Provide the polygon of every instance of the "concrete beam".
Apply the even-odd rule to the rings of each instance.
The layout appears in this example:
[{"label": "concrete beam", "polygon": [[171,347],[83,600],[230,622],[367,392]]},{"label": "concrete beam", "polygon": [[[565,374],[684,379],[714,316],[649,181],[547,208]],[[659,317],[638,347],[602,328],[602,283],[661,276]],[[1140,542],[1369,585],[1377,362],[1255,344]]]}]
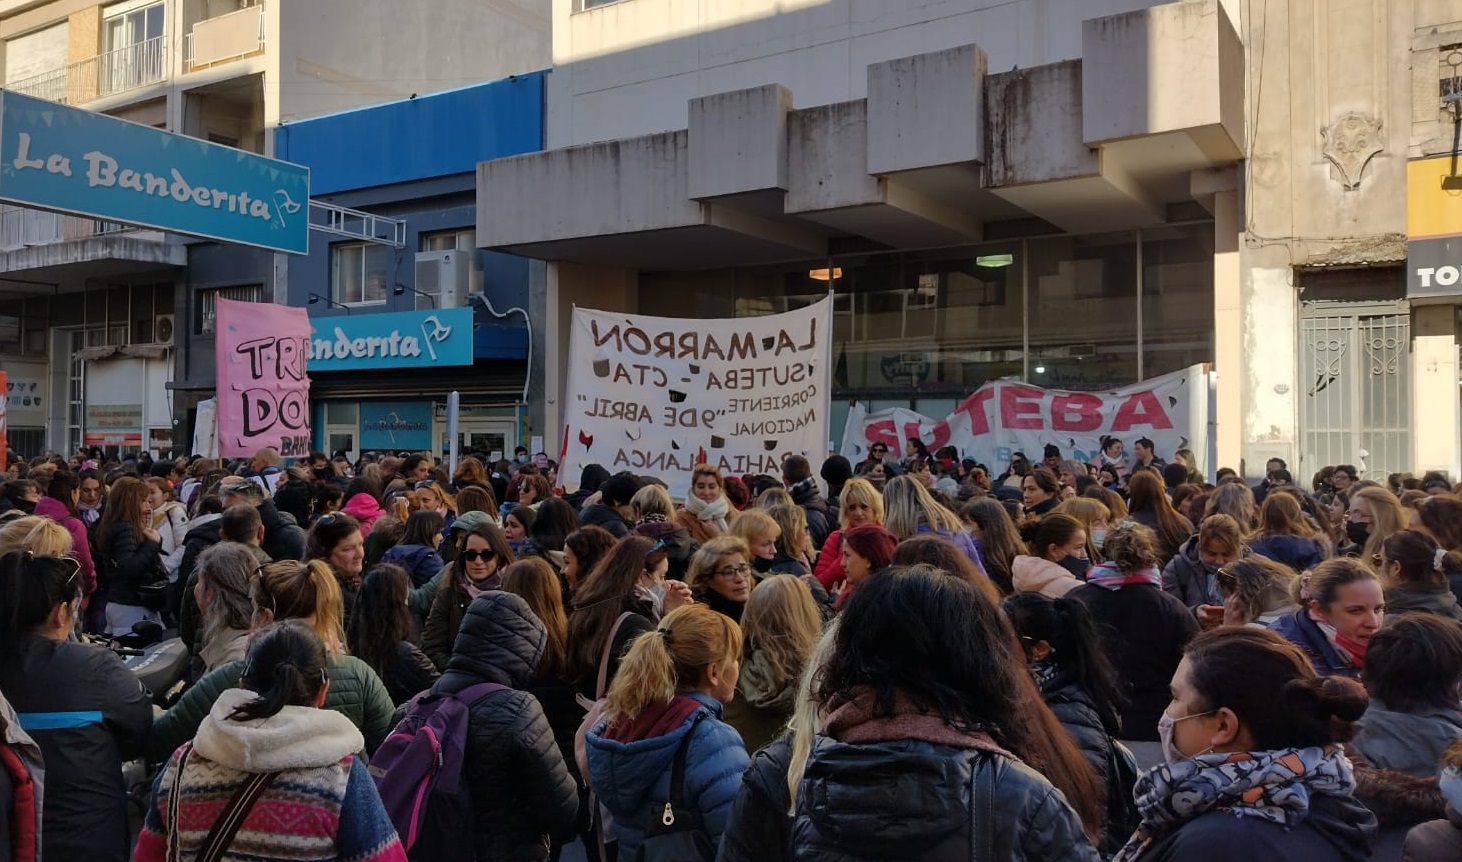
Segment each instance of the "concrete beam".
[{"label": "concrete beam", "polygon": [[872,64],[867,70],[868,172],[877,175],[950,164],[985,161],[984,130],[984,84],[987,62],[985,52],[974,44]]},{"label": "concrete beam", "polygon": [[792,105],[791,91],[777,83],[765,86],[693,99],[689,105],[689,173],[688,190],[690,197],[703,200],[730,195],[787,189],[787,117]]}]

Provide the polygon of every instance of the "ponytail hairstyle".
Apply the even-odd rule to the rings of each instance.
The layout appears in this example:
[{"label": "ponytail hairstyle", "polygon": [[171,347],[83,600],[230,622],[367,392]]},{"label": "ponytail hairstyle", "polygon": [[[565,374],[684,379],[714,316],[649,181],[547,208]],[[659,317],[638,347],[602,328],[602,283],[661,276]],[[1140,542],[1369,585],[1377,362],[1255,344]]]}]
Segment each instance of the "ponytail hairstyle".
[{"label": "ponytail hairstyle", "polygon": [[227,718],[233,721],[247,721],[274,717],[286,706],[312,707],[328,680],[326,669],[327,654],[325,646],[315,631],[303,621],[295,619],[278,622],[264,629],[251,643],[241,681],[242,687],[258,695],[255,699],[240,705]]},{"label": "ponytail hairstyle", "polygon": [[1381,542],[1381,554],[1385,560],[1398,562],[1401,568],[1399,583],[1421,583],[1445,586],[1448,582],[1446,571],[1462,568],[1462,555],[1440,548],[1437,542],[1423,532],[1408,529],[1392,533]]},{"label": "ponytail hairstyle", "polygon": [[65,527],[48,517],[31,515],[13,519],[7,522],[0,522],[0,556],[13,551],[29,551],[39,556],[69,556],[73,549],[73,541],[70,533]]},{"label": "ponytail hairstyle", "polygon": [[270,611],[273,621],[296,619],[309,622],[329,653],[345,653],[345,638],[343,627],[343,602],[339,586],[330,566],[322,560],[298,561],[289,560],[272,563],[261,568],[251,588],[256,623],[262,611]]},{"label": "ponytail hairstyle", "polygon": [[1019,637],[1028,662],[1035,644],[1044,641],[1052,648],[1048,659],[1089,695],[1106,732],[1114,737],[1122,732],[1120,712],[1125,701],[1117,675],[1105,652],[1096,623],[1082,602],[1066,598],[1051,598],[1035,592],[1020,592],[1006,598],[1001,605]]},{"label": "ponytail hairstyle", "polygon": [[19,550],[0,556],[0,654],[9,655],[20,638],[42,625],[58,605],[80,600],[82,586],[79,563],[68,557],[37,555],[29,551]]},{"label": "ponytail hairstyle", "polygon": [[1353,558],[1347,557],[1338,557],[1322,561],[1295,581],[1293,597],[1302,608],[1309,608],[1311,600],[1317,602],[1320,608],[1327,613],[1331,605],[1337,600],[1339,588],[1348,584],[1369,580],[1379,582],[1379,577],[1368,566]]},{"label": "ponytail hairstyle", "polygon": [[709,666],[723,667],[740,656],[742,645],[742,631],[734,621],[702,604],[690,604],[676,609],[662,619],[658,627],[637,637],[624,656],[608,692],[603,713],[612,724],[622,719],[632,721],[650,707],[667,703],[678,694],[696,689]]},{"label": "ponytail hairstyle", "polygon": [[1358,682],[1341,677],[1320,677],[1299,647],[1266,628],[1222,627],[1197,635],[1186,648],[1191,683],[1200,700],[1197,712],[1229,708],[1251,735],[1258,750],[1313,747],[1348,742],[1355,733],[1355,723],[1367,709],[1368,695]]}]

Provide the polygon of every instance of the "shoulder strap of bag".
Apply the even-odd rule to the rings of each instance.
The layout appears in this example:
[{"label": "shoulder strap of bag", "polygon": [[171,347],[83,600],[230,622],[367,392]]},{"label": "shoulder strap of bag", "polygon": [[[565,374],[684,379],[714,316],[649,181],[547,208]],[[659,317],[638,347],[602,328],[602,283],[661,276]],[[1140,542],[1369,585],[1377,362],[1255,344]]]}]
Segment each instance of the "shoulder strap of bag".
[{"label": "shoulder strap of bag", "polygon": [[673,759],[669,800],[676,813],[685,810],[684,797],[684,784],[688,747],[699,723],[706,714],[702,712],[696,715],[690,728],[679,745]]},{"label": "shoulder strap of bag", "polygon": [[168,802],[167,845],[166,858],[168,862],[180,862],[179,831],[178,827],[179,805],[179,798],[182,774],[188,757],[191,751],[191,744],[187,744],[183,747],[176,766]]},{"label": "shoulder strap of bag", "polygon": [[974,775],[973,814],[973,828],[971,836],[971,857],[974,862],[994,862],[994,833],[993,818],[995,774],[999,755],[980,754]]},{"label": "shoulder strap of bag", "polygon": [[597,682],[595,690],[595,698],[599,699],[605,697],[607,685],[608,668],[615,638],[621,626],[628,617],[634,616],[634,612],[624,612],[617,618],[610,631],[604,645],[598,670]]},{"label": "shoulder strap of bag", "polygon": [[278,771],[251,775],[249,779],[240,786],[214,824],[196,856],[196,862],[219,862],[231,844],[234,837],[242,825],[251,809],[278,775]]}]

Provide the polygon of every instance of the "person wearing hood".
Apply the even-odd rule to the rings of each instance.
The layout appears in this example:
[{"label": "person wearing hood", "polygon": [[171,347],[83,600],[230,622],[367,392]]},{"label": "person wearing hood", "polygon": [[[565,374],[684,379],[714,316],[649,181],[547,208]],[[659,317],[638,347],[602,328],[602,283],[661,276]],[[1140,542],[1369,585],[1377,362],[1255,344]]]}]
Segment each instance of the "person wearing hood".
[{"label": "person wearing hood", "polygon": [[376,521],[386,514],[381,506],[379,496],[373,493],[368,482],[359,478],[353,481],[345,493],[345,503],[341,511],[359,521],[362,536],[368,536]]},{"label": "person wearing hood", "polygon": [[547,630],[522,597],[500,590],[479,593],[466,610],[443,674],[430,689],[435,694],[457,693],[477,684],[493,683],[507,687],[490,693],[470,705],[463,771],[474,811],[473,827],[477,859],[548,860],[550,838],[572,836],[579,803],[577,787],[565,763],[543,709],[533,695],[524,690],[535,677],[548,644]]},{"label": "person wearing hood", "polygon": [[1157,542],[1153,531],[1139,524],[1124,522],[1108,534],[1105,545],[1108,561],[1088,571],[1088,582],[1069,593],[1069,597],[1084,603],[1102,632],[1105,649],[1123,685],[1127,700],[1121,711],[1123,738],[1155,742],[1159,717],[1169,695],[1168,683],[1181,659],[1184,646],[1199,629],[1194,616],[1183,604],[1160,588]]},{"label": "person wearing hood", "polygon": [[792,715],[799,678],[822,633],[822,617],[807,585],[792,575],[777,575],[764,580],[747,599],[741,621],[743,640],[741,669],[736,688],[737,696],[724,706],[724,720],[737,730],[748,752],[756,752],[781,735]]},{"label": "person wearing hood", "polygon": [[1386,586],[1385,595],[1387,611],[1393,613],[1419,611],[1437,615],[1462,623],[1462,610],[1448,583],[1447,572],[1462,565],[1462,555],[1445,551],[1427,534],[1414,530],[1402,530],[1391,534],[1380,544],[1379,559],[1372,561]]},{"label": "person wearing hood", "polygon": [[423,630],[421,647],[439,670],[445,670],[466,611],[475,597],[500,588],[503,569],[517,560],[502,530],[485,517],[482,521],[461,530],[455,530],[458,552],[450,569],[451,581],[440,588],[435,596]]},{"label": "person wearing hood", "polygon": [[589,498],[599,492],[606,481],[610,478],[610,474],[605,467],[597,463],[589,463],[582,468],[578,488],[574,492],[564,495],[564,499],[572,505],[576,512],[581,512]]},{"label": "person wearing hood", "polygon": [[365,747],[361,732],[342,714],[323,708],[330,683],[326,649],[316,633],[301,621],[285,621],[266,628],[253,642],[238,687],[222,692],[201,724],[194,740],[179,747],[156,777],[133,859],[137,862],[161,862],[174,858],[192,858],[201,851],[220,812],[219,803],[259,776],[270,776],[246,813],[229,846],[248,849],[249,859],[283,861],[304,858],[335,858],[372,862],[405,862],[407,857],[363,761],[355,755]]},{"label": "person wearing hood", "polygon": [[1327,556],[1325,547],[1318,538],[1318,532],[1306,517],[1297,494],[1288,491],[1276,490],[1266,496],[1260,507],[1258,530],[1247,542],[1250,551],[1286,565],[1297,571],[1306,571],[1321,562]]},{"label": "person wearing hood", "polygon": [[1052,513],[1041,519],[1031,542],[1029,555],[1016,555],[1012,564],[1012,583],[1016,591],[1033,591],[1052,598],[1060,598],[1083,583],[1090,565],[1086,555],[1088,544],[1086,530],[1074,516],[1061,513]]},{"label": "person wearing hood", "polygon": [[630,532],[630,523],[634,516],[631,502],[643,483],[635,474],[622,470],[604,481],[596,495],[592,495],[584,501],[579,513],[580,524],[599,526],[609,531],[617,539],[622,538]]},{"label": "person wearing hood", "polygon": [[742,635],[736,623],[701,604],[691,604],[668,613],[653,631],[640,635],[629,648],[609,689],[601,718],[585,735],[583,769],[596,796],[613,816],[619,859],[635,860],[652,816],[657,819],[669,800],[677,751],[684,749],[683,804],[698,814],[703,833],[714,844],[718,844],[749,759],[738,732],[722,720],[723,704],[734,697],[739,676]]},{"label": "person wearing hood", "polygon": [[690,494],[686,497],[684,506],[677,510],[676,520],[696,542],[703,544],[729,532],[729,520],[734,517],[735,511],[725,493],[723,477],[714,465],[698,464],[692,471]]},{"label": "person wearing hood", "polygon": [[1134,794],[1143,823],[1114,858],[1115,862],[1214,862],[1248,858],[1288,862],[1369,859],[1377,834],[1376,816],[1354,798],[1355,777],[1340,744],[1348,740],[1367,705],[1366,692],[1354,681],[1318,676],[1301,650],[1269,631],[1247,627],[1225,627],[1201,635],[1192,642],[1171,681],[1171,699],[1163,714],[1160,732],[1165,762],[1139,776]]},{"label": "person wearing hood", "polygon": [[676,522],[673,500],[666,489],[659,484],[649,483],[640,488],[633,497],[631,505],[635,518],[633,532],[664,544],[669,566],[666,577],[681,581],[685,579],[690,560],[699,546],[687,530]]},{"label": "person wearing hood", "polygon": [[1184,603],[1207,628],[1217,624],[1222,620],[1224,598],[1217,582],[1217,572],[1224,566],[1243,558],[1249,554],[1239,522],[1227,514],[1215,513],[1202,520],[1197,533],[1181,545],[1178,551],[1164,567],[1161,579],[1162,589]]},{"label": "person wearing hood", "polygon": [[836,517],[823,497],[816,479],[812,474],[810,463],[803,455],[792,455],[782,463],[782,478],[794,503],[805,510],[808,528],[815,549],[821,549],[836,524]]},{"label": "person wearing hood", "polygon": [[828,490],[826,500],[831,511],[830,524],[839,522],[839,509],[842,492],[846,484],[854,475],[853,467],[846,457],[836,454],[828,456],[823,462],[818,475],[827,483]]},{"label": "person wearing hood", "polygon": [[1435,776],[1438,763],[1449,747],[1462,738],[1462,712],[1459,708],[1459,681],[1462,677],[1462,629],[1453,622],[1434,615],[1412,613],[1390,622],[1373,637],[1367,651],[1365,682],[1370,701],[1352,745],[1370,765],[1423,778]]},{"label": "person wearing hood", "polygon": [[91,554],[86,525],[81,519],[78,507],[80,479],[78,475],[68,470],[57,470],[52,476],[44,495],[36,504],[34,514],[49,518],[67,529],[72,539],[72,549],[70,554],[81,566],[84,596],[84,605],[97,586],[95,565]]}]

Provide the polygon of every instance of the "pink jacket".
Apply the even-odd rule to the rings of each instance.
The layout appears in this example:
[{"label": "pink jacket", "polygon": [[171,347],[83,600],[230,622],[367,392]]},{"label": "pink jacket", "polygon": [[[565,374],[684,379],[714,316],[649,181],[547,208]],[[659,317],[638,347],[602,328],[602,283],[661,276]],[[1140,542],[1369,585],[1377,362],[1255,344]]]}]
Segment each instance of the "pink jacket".
[{"label": "pink jacket", "polygon": [[344,513],[350,515],[359,521],[362,536],[368,536],[375,522],[385,514],[383,510],[376,499],[367,493],[357,493],[348,500],[342,509]]},{"label": "pink jacket", "polygon": [[96,589],[96,574],[94,562],[90,550],[87,529],[81,520],[69,512],[62,501],[45,495],[36,503],[35,514],[49,518],[66,528],[72,537],[72,549],[71,556],[78,561],[84,584],[84,592],[88,596]]}]

